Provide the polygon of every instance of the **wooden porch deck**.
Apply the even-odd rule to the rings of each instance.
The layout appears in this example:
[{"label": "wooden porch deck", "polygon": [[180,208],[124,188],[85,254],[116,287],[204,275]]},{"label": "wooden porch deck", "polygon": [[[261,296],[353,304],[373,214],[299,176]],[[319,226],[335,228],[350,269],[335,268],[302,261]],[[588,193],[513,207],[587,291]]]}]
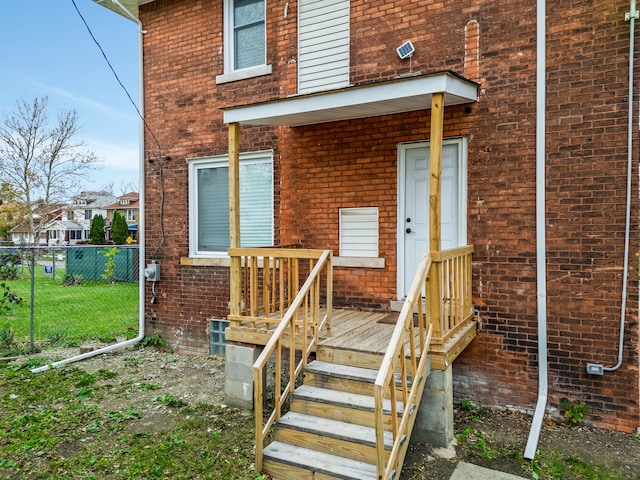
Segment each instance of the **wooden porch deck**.
[{"label": "wooden porch deck", "polygon": [[[319,343],[316,353],[328,361],[356,365],[366,368],[378,368],[381,359],[385,354],[399,315],[399,312],[373,312],[348,309],[332,309],[331,334],[329,336],[326,331],[320,332]],[[457,332],[458,333],[443,345],[435,345],[430,352],[432,368],[442,370],[452,363],[473,339],[476,334],[476,323],[471,321]],[[226,341],[257,345],[266,345],[277,327],[277,322],[253,322],[247,321],[232,325],[226,329]],[[321,308],[320,312],[321,318],[327,312]],[[278,318],[275,313],[271,318]],[[285,336],[287,342],[290,340]]]}]

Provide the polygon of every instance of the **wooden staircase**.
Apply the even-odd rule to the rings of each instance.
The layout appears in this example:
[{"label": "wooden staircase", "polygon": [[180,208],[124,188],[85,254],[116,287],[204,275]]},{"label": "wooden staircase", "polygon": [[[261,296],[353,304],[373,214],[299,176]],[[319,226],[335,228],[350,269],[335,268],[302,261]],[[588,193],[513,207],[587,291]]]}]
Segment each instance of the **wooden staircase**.
[{"label": "wooden staircase", "polygon": [[[274,441],[265,448],[263,470],[277,480],[326,480],[330,479],[353,480],[376,480],[376,443],[373,386],[379,370],[350,365],[344,365],[316,360],[306,365],[303,384],[290,395],[290,410],[275,424]],[[384,440],[387,460],[393,444],[393,436],[391,432],[391,400],[386,399],[384,407],[385,427]],[[395,409],[398,417],[403,415],[403,403],[397,400]],[[407,438],[402,437],[402,458],[406,452]],[[399,472],[393,472],[392,478],[399,478]]]}]

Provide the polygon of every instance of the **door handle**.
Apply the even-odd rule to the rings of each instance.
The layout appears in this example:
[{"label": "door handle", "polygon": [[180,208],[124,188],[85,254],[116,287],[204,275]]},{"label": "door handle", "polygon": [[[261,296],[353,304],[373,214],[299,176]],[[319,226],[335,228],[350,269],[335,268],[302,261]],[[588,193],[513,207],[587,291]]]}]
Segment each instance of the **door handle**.
[{"label": "door handle", "polygon": [[411,228],[408,228],[405,230],[407,234],[413,233],[412,232]]}]

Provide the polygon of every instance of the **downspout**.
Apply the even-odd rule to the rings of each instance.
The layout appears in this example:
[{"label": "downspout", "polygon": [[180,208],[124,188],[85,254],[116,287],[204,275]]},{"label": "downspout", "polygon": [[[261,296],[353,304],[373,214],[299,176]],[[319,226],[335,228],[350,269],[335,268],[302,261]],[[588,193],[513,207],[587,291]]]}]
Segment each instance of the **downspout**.
[{"label": "downspout", "polygon": [[[545,76],[540,77],[545,67],[544,62],[540,61],[545,39],[541,32],[547,28],[543,16],[541,24],[541,9],[544,9],[544,0],[538,0],[538,27],[537,114],[537,196],[538,200],[537,215],[538,241],[538,334],[539,338],[538,347],[540,371],[539,379],[538,400],[524,456],[528,459],[534,459],[547,400],[547,379],[546,302],[542,303],[542,298],[546,298],[546,276],[541,278],[541,272],[545,269],[540,260],[541,248],[545,241],[543,234],[540,239],[540,229],[544,230],[544,181],[541,186],[540,178],[544,178],[544,133],[540,141],[540,133],[544,131],[545,117],[545,106],[544,99],[540,100],[541,92],[544,96]],[[639,13],[636,9],[636,0],[630,0],[630,12],[626,14],[626,20],[630,22],[630,35],[628,95],[628,136],[625,237],[623,276],[617,364],[612,367],[604,367],[598,364],[587,364],[587,373],[602,375],[604,371],[615,371],[621,367],[623,360],[623,355],[629,258],[630,224],[632,173],[634,65],[634,52],[635,20],[640,17]],[[540,203],[542,203],[542,222],[540,216]],[[540,188],[542,188],[542,197],[540,197]],[[541,315],[544,311],[544,322]]]},{"label": "downspout", "polygon": [[546,108],[546,5],[545,0],[537,0],[537,37],[536,106],[536,243],[538,327],[538,398],[526,447],[524,457],[531,460],[535,457],[540,433],[547,402],[548,388],[547,340],[546,265],[546,213],[545,191],[546,183],[545,172]]},{"label": "downspout", "polygon": [[[145,204],[144,183],[144,176],[140,184],[140,201],[138,229],[139,255],[139,320],[138,335],[132,339],[62,360],[40,367],[31,370],[32,373],[37,373],[95,356],[138,343],[145,337],[145,293],[143,272],[145,267],[145,247],[144,208]],[[144,113],[143,67],[143,36],[145,32],[139,19],[131,14],[118,0],[112,0],[122,11],[125,15],[137,23],[139,36],[138,49],[138,74],[139,96],[139,111]],[[139,122],[139,173],[144,174],[144,122],[142,117]]]}]

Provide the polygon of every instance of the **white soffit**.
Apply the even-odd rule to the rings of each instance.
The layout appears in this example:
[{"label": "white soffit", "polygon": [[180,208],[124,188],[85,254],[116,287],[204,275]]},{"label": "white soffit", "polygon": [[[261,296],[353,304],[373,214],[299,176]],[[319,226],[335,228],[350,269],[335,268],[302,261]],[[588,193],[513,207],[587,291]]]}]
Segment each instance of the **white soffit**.
[{"label": "white soffit", "polygon": [[[132,17],[138,18],[138,7],[146,3],[150,3],[155,0],[93,0],[94,2],[123,16],[131,20],[131,16]],[[128,12],[128,14],[122,11],[120,5],[125,8]]]},{"label": "white soffit", "polygon": [[431,109],[431,97],[433,93],[444,92],[445,106],[477,102],[477,84],[454,75],[450,71],[426,76],[413,77],[358,87],[352,87],[321,93],[297,96],[274,101],[224,109],[224,123],[238,123],[248,125],[276,125],[299,126],[359,118],[379,116],[427,109]]}]

